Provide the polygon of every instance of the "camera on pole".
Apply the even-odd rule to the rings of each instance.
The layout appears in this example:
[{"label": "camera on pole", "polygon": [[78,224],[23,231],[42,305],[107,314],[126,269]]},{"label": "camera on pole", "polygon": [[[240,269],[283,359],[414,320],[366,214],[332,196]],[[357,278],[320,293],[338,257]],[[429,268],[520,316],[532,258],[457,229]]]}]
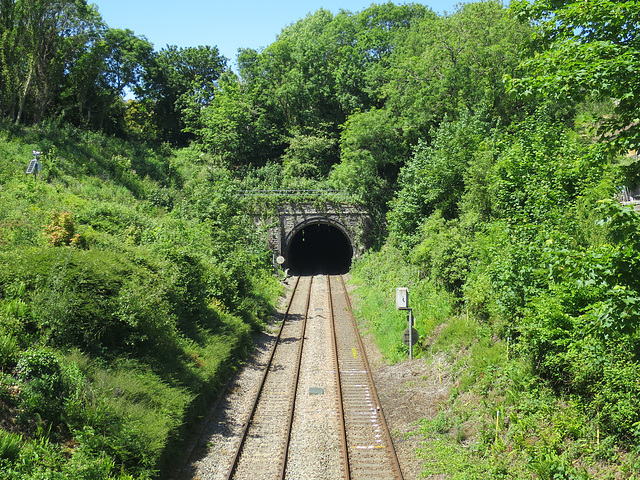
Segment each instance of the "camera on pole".
[{"label": "camera on pole", "polygon": [[39,161],[39,156],[40,156],[42,152],[34,150],[32,152],[34,156],[34,157],[30,162],[26,170],[26,174],[34,174],[34,179],[38,180],[37,179],[37,175],[38,173],[41,169],[41,165]]}]

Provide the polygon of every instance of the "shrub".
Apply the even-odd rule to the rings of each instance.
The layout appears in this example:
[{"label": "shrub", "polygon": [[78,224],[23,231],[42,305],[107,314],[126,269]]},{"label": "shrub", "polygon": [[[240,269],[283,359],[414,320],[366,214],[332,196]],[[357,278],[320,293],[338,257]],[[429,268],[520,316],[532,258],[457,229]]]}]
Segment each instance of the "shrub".
[{"label": "shrub", "polygon": [[462,290],[469,273],[470,267],[471,250],[468,239],[462,233],[457,221],[446,222],[437,212],[429,218],[422,227],[421,242],[413,249],[412,260],[420,268],[422,276],[429,278],[440,287],[460,298],[462,294]]},{"label": "shrub", "polygon": [[43,231],[44,235],[49,239],[50,244],[57,247],[60,246],[81,246],[83,241],[80,235],[75,233],[75,227],[73,215],[69,212],[58,212],[54,210],[50,215],[51,223],[44,226]]},{"label": "shrub", "polygon": [[133,480],[133,477],[115,477],[112,475],[115,465],[112,459],[103,454],[97,457],[87,455],[75,454],[68,463],[64,465],[64,473],[66,478],[72,478],[75,480],[110,480],[114,478],[121,478],[124,480],[128,479]]},{"label": "shrub", "polygon": [[0,255],[0,285],[19,279],[25,283],[33,331],[45,334],[47,339],[55,346],[78,347],[88,352],[102,354],[109,349],[133,352],[152,343],[167,344],[172,339],[175,323],[166,294],[171,278],[163,277],[163,264],[145,251],[136,251],[139,255],[134,263],[128,254],[112,252],[109,256],[99,251],[89,251],[44,248],[27,250],[9,255]]},{"label": "shrub", "polygon": [[59,423],[63,410],[63,401],[64,393],[61,367],[55,355],[50,351],[42,349],[30,349],[22,354],[16,367],[17,378],[22,387],[20,396],[29,417],[38,414],[43,419],[55,424]]}]

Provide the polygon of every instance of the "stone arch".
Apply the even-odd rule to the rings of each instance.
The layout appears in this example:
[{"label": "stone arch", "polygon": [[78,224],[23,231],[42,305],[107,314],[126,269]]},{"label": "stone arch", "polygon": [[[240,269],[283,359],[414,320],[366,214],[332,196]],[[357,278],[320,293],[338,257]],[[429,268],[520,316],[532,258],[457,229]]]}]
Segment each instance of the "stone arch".
[{"label": "stone arch", "polygon": [[278,265],[277,258],[282,255],[284,261],[284,268],[288,267],[292,241],[300,231],[314,225],[324,225],[333,228],[346,238],[350,247],[351,261],[358,258],[370,244],[373,223],[370,215],[363,207],[344,203],[337,203],[325,202],[321,204],[315,203],[284,203],[277,205],[277,212],[271,216],[256,220],[257,225],[269,225],[267,228],[268,232],[267,243],[273,254],[274,268]]}]

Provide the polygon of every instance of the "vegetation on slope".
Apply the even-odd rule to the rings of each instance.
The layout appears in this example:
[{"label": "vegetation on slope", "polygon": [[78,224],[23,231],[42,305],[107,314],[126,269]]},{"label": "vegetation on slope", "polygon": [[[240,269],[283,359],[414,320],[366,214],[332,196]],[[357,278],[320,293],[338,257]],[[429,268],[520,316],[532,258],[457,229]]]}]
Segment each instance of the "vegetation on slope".
[{"label": "vegetation on slope", "polygon": [[[250,345],[250,331],[259,327],[279,291],[271,276],[270,260],[250,220],[243,215],[223,173],[209,168],[205,158],[195,151],[183,150],[176,157],[75,129],[44,126],[30,129],[8,127],[0,143],[2,153],[0,201],[0,404],[1,412],[0,468],[3,478],[150,478],[174,463],[186,427],[196,421]],[[32,149],[41,149],[42,175],[37,179],[23,174]]]},{"label": "vegetation on slope", "polygon": [[[392,331],[396,342],[384,349],[397,359],[406,352],[399,340],[406,323],[394,309],[392,287],[411,287],[424,358],[444,354],[448,361],[445,367],[453,380],[450,397],[437,417],[425,419],[418,433],[424,436],[425,474],[446,474],[454,478],[533,478],[552,479],[634,478],[639,474],[638,437],[640,423],[638,341],[638,286],[635,270],[638,263],[640,218],[632,207],[622,207],[615,198],[622,187],[637,187],[637,100],[635,84],[599,82],[622,74],[618,64],[638,53],[637,39],[628,32],[637,30],[637,6],[628,3],[534,4],[519,3],[512,7],[515,13],[539,20],[541,53],[522,62],[519,79],[506,76],[514,93],[524,93],[535,110],[506,126],[482,109],[462,111],[460,117],[441,123],[428,142],[419,142],[399,174],[398,189],[387,215],[390,235],[384,249],[356,263],[354,277],[362,297],[361,318],[385,342]],[[598,81],[589,76],[596,68]]]},{"label": "vegetation on slope", "polygon": [[[612,163],[603,146],[584,141],[542,114],[509,129],[508,135],[482,135],[486,143],[480,147],[473,140],[482,124],[466,119],[442,125],[432,146],[419,148],[401,174],[401,189],[389,213],[390,240],[381,252],[372,252],[355,264],[353,275],[361,298],[360,319],[381,338],[381,348],[393,360],[406,359],[407,349],[400,341],[407,320],[395,310],[393,287],[409,286],[421,342],[413,351],[427,360],[445,354],[447,372],[453,379],[450,397],[438,418],[425,419],[423,428],[428,473],[449,473],[455,478],[614,478],[638,475],[637,428],[640,412],[638,384],[637,276],[633,270],[638,261],[638,214],[615,203],[613,186],[620,183],[620,169]],[[451,199],[434,185],[445,171],[451,174],[460,170],[461,196]],[[451,165],[457,157],[465,160],[463,165]]]}]

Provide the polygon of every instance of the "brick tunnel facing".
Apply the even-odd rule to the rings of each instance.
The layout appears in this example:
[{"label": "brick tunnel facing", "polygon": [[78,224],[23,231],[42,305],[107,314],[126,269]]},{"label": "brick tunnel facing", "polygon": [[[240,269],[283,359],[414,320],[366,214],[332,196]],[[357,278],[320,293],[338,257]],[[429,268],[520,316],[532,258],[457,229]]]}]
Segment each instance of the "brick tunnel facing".
[{"label": "brick tunnel facing", "polygon": [[295,275],[301,274],[320,273],[332,274],[345,273],[349,271],[353,254],[353,248],[348,238],[340,229],[328,224],[316,223],[304,227],[295,234],[288,245],[288,259],[287,263],[291,273]]}]

